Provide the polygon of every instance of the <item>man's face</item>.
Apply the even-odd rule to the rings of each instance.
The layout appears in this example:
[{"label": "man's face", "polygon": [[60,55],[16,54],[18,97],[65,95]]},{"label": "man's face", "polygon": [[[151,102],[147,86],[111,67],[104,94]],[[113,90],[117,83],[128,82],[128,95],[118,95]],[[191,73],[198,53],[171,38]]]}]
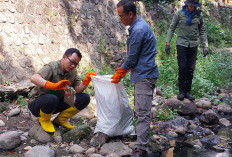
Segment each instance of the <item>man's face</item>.
[{"label": "man's face", "polygon": [[187,8],[190,13],[191,13],[197,8],[195,6],[187,5]]},{"label": "man's face", "polygon": [[62,69],[66,72],[69,72],[76,68],[80,61],[80,59],[76,53],[71,54],[73,55],[68,56],[64,55],[63,57],[63,61],[64,60]]},{"label": "man's face", "polygon": [[124,13],[124,11],[123,6],[119,6],[117,9],[117,12],[121,23],[125,26],[131,25],[132,24],[131,19],[131,17],[130,17],[132,13],[131,11],[128,15]]}]

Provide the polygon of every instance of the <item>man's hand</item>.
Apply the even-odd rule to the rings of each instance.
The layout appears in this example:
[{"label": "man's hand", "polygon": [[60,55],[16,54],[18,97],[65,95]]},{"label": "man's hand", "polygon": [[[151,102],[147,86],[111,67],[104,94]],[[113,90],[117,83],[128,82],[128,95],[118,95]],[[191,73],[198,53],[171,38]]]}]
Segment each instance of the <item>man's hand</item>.
[{"label": "man's hand", "polygon": [[209,51],[208,47],[205,47],[203,50],[203,57],[207,56]]},{"label": "man's hand", "polygon": [[89,75],[95,75],[96,77],[96,73],[92,71],[90,71],[86,76],[82,82],[82,84],[85,84],[83,85],[88,86],[91,80],[91,76]]},{"label": "man's hand", "polygon": [[168,54],[169,56],[170,52],[170,45],[166,45],[165,50],[166,54]]},{"label": "man's hand", "polygon": [[71,84],[69,80],[62,80],[56,83],[53,83],[49,81],[46,82],[44,87],[49,90],[67,90],[67,87],[64,86],[68,85],[72,85]]},{"label": "man's hand", "polygon": [[113,83],[117,83],[120,82],[121,78],[125,77],[126,73],[130,70],[125,70],[120,67],[116,70],[116,73],[110,78],[114,80],[110,81]]}]

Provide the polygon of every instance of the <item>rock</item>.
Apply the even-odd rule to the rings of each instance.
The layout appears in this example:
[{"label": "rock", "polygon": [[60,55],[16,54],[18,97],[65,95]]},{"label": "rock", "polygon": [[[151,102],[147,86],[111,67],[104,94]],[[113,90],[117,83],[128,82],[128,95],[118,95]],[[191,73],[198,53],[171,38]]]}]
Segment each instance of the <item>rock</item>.
[{"label": "rock", "polygon": [[172,131],[168,131],[168,132],[165,136],[169,139],[174,139],[178,137],[178,134],[177,133]]},{"label": "rock", "polygon": [[152,107],[151,110],[150,118],[151,117],[153,120],[156,116],[156,114],[157,110],[156,107]]},{"label": "rock", "polygon": [[86,150],[80,146],[76,144],[74,144],[74,145],[70,147],[69,151],[73,154],[80,153],[82,153]]},{"label": "rock", "polygon": [[188,129],[188,127],[189,121],[182,117],[179,116],[178,115],[175,119],[167,121],[168,122],[164,122],[164,127],[168,127],[173,128],[176,133],[185,134],[185,133]]},{"label": "rock", "polygon": [[100,152],[100,154],[105,156],[110,154],[112,153],[116,153],[121,156],[128,156],[132,155],[132,149],[131,149],[126,145],[125,145],[121,142],[114,142],[112,143],[107,143],[102,146]]},{"label": "rock", "polygon": [[105,157],[99,154],[92,154],[88,157]]},{"label": "rock", "polygon": [[[0,113],[5,112],[3,111],[7,110],[8,106],[4,103],[0,103]],[[1,97],[1,96],[0,95],[0,97]]]},{"label": "rock", "polygon": [[220,125],[227,126],[225,127],[231,126],[231,122],[225,118],[223,118],[219,119],[219,121]]},{"label": "rock", "polygon": [[109,157],[119,157],[121,156],[116,153],[112,153],[106,156]]},{"label": "rock", "polygon": [[17,147],[21,144],[21,139],[19,133],[16,131],[10,131],[0,134],[0,149],[7,150],[13,149]]},{"label": "rock", "polygon": [[90,127],[85,125],[80,125],[82,126],[77,126],[73,129],[70,131],[69,131],[63,135],[63,141],[68,142],[73,142],[77,144],[80,143],[81,140],[85,138],[89,137],[91,131]]},{"label": "rock", "polygon": [[161,135],[157,136],[159,135],[154,135],[150,138],[149,143],[149,147],[152,152],[156,154],[159,154],[159,156],[163,156],[161,155],[164,151],[165,152],[170,148],[170,144],[169,140],[165,137]]},{"label": "rock", "polygon": [[34,126],[29,130],[29,136],[42,143],[46,143],[51,141],[52,140],[52,136],[50,135],[42,129],[38,122],[36,122]]},{"label": "rock", "polygon": [[36,146],[34,147],[27,152],[25,153],[25,157],[55,157],[55,153],[54,150],[53,150],[50,148],[46,146]]},{"label": "rock", "polygon": [[186,99],[183,100],[185,101],[181,101],[176,98],[170,98],[172,99],[168,99],[166,103],[164,103],[162,107],[164,108],[168,108],[166,107],[173,109],[171,110],[176,109],[179,111],[177,112],[183,115],[189,115],[191,116],[195,114],[197,110],[196,104],[193,102]]},{"label": "rock", "polygon": [[202,144],[199,139],[195,140],[190,143],[195,146],[197,145],[198,146],[201,148],[202,148]]},{"label": "rock", "polygon": [[201,115],[199,120],[203,123],[210,125],[218,124],[219,120],[219,118],[217,114],[212,110],[209,110],[205,112]]},{"label": "rock", "polygon": [[83,116],[89,119],[90,119],[94,118],[94,114],[91,110],[91,109],[87,107],[88,108],[86,108],[82,110],[73,117],[75,118],[82,117]]},{"label": "rock", "polygon": [[5,124],[1,119],[0,121],[0,127],[6,126],[5,125]]},{"label": "rock", "polygon": [[213,146],[213,149],[217,152],[224,152],[225,150],[226,149],[219,146]]},{"label": "rock", "polygon": [[16,116],[20,114],[21,111],[20,108],[15,108],[13,109],[9,112],[7,116],[10,117]]},{"label": "rock", "polygon": [[220,104],[217,106],[217,110],[221,112],[228,113],[232,113],[232,109],[229,105],[225,104]]},{"label": "rock", "polygon": [[220,144],[221,142],[220,143],[220,138],[218,136],[214,135],[210,135],[205,137],[204,137],[201,139],[200,140],[202,143],[207,144],[211,146]]},{"label": "rock", "polygon": [[207,110],[212,108],[212,103],[210,101],[202,100],[203,99],[199,100],[200,101],[196,102],[197,107],[200,108],[207,109]]},{"label": "rock", "polygon": [[96,151],[94,147],[89,148],[86,152],[86,154],[92,154],[96,152],[94,151]]}]

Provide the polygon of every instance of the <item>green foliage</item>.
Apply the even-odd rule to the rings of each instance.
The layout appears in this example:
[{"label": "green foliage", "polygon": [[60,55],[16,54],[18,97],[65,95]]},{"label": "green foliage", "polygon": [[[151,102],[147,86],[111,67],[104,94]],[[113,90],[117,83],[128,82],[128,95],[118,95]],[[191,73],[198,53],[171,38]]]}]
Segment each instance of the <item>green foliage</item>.
[{"label": "green foliage", "polygon": [[[90,63],[86,64],[81,64],[80,67],[77,67],[77,71],[79,75],[79,79],[82,81],[88,73],[88,72],[93,71],[94,71],[94,66]],[[94,95],[94,89],[92,84],[90,81],[90,83],[86,89],[85,88],[84,92],[87,93],[92,96]],[[85,63],[88,61],[83,60],[85,61],[80,61]]]},{"label": "green foliage", "polygon": [[27,103],[27,102],[23,96],[22,95],[18,95],[17,99],[17,103],[19,103],[20,107],[22,107],[26,105]]},{"label": "green foliage", "polygon": [[133,107],[134,101],[133,90],[134,92],[134,85],[130,83],[130,75],[128,72],[126,75],[122,80],[122,82],[124,86],[127,93],[130,105]]},{"label": "green foliage", "polygon": [[115,72],[111,67],[110,65],[106,64],[102,66],[101,67],[99,71],[99,74],[102,75],[113,75],[114,71]]},{"label": "green foliage", "polygon": [[10,101],[8,98],[8,94],[6,93],[4,93],[4,100],[3,101],[7,103],[11,102]]},{"label": "green foliage", "polygon": [[157,110],[156,117],[160,119],[161,120],[162,120],[166,121],[171,120],[175,118],[177,114],[177,109],[171,110],[171,109],[167,107],[168,108],[163,109],[165,108],[159,109]]},{"label": "green foliage", "polygon": [[108,47],[104,37],[101,35],[99,41],[99,47],[101,55],[102,54],[106,54],[104,55],[108,56],[110,50],[109,47]]},{"label": "green foliage", "polygon": [[195,96],[199,98],[205,96],[206,96],[211,92],[223,87],[224,86],[230,82],[230,79],[232,71],[232,55],[228,53],[225,52],[219,53],[216,52],[211,55],[212,56],[204,57],[202,55],[198,55],[198,59],[196,65],[196,69],[194,75],[193,83],[192,92]]},{"label": "green foliage", "polygon": [[8,86],[10,86],[11,82],[12,81],[8,80],[6,82],[5,80],[5,85]]},{"label": "green foliage", "polygon": [[232,30],[228,28],[225,28],[223,29],[221,24],[214,22],[207,18],[205,20],[205,27],[207,32],[208,38],[209,43],[213,45],[215,47],[231,47],[232,43]]},{"label": "green foliage", "polygon": [[160,61],[159,69],[159,73],[160,73],[159,77],[157,81],[157,86],[159,86],[162,90],[163,88],[163,95],[165,95],[167,97],[172,97],[172,95],[178,91],[177,83],[178,73],[178,68],[177,61],[176,57],[172,56],[171,56],[164,60]]},{"label": "green foliage", "polygon": [[122,51],[126,51],[126,43],[124,42],[120,42],[119,45],[119,49]]}]

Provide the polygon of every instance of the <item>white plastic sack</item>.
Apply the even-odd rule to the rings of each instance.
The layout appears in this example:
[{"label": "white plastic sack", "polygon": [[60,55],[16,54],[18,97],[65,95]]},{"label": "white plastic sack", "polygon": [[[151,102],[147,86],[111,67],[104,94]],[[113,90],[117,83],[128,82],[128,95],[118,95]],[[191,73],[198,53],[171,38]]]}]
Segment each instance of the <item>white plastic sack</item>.
[{"label": "white plastic sack", "polygon": [[96,127],[94,133],[101,132],[105,133],[109,136],[115,136],[128,134],[132,132],[133,132],[134,128],[131,124],[132,124],[132,120],[134,115],[131,106],[129,105],[129,101],[125,90],[123,84],[120,82],[116,84],[115,83],[111,83],[111,75],[104,75],[102,76],[91,76],[94,87],[97,106],[97,122]]}]

